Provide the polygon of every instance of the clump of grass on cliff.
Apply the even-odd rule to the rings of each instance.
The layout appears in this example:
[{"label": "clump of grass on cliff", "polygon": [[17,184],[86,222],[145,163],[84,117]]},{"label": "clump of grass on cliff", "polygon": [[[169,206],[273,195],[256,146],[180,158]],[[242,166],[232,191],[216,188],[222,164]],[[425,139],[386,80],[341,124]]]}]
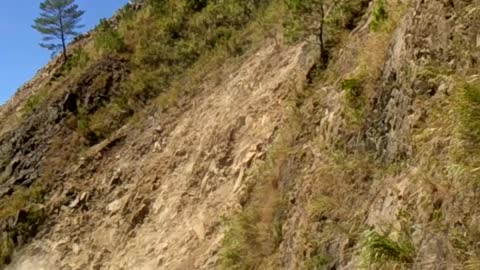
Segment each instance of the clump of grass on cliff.
[{"label": "clump of grass on cliff", "polygon": [[457,96],[457,104],[458,118],[460,121],[460,133],[467,146],[468,149],[473,150],[480,146],[480,81],[475,81],[470,83],[465,83],[459,90]]},{"label": "clump of grass on cliff", "polygon": [[385,234],[381,234],[372,230],[366,232],[362,243],[361,244],[362,248],[361,255],[365,269],[385,269],[388,265],[406,266],[410,265],[414,262],[415,254],[415,248],[410,238],[402,234],[400,236],[398,240],[394,240]]},{"label": "clump of grass on cliff", "polygon": [[259,218],[258,213],[252,212],[242,212],[233,219],[228,222],[227,229],[220,252],[221,260],[221,265],[222,269],[237,270],[249,269],[255,265],[255,257],[252,253],[252,248],[255,248],[258,244],[257,240],[258,232],[256,225]]},{"label": "clump of grass on cliff", "polygon": [[91,60],[91,56],[87,51],[80,47],[81,48],[75,48],[70,52],[70,56],[67,61],[63,65],[58,68],[52,76],[52,81],[57,81],[61,80],[61,78],[76,72],[85,68]]},{"label": "clump of grass on cliff", "polygon": [[21,113],[23,118],[25,118],[31,115],[38,107],[42,102],[44,98],[42,95],[31,95],[26,101],[23,105],[21,109]]},{"label": "clump of grass on cliff", "polygon": [[[460,143],[456,152],[453,151],[455,156],[456,166],[462,169],[462,178],[457,179],[460,183],[463,177],[463,184],[468,186],[473,190],[478,190],[478,185],[480,182],[480,171],[479,167],[480,157],[480,79],[475,78],[473,79],[467,79],[460,83],[454,98],[454,109],[456,113],[455,117],[457,121],[457,134]],[[473,221],[467,228],[467,233],[463,232],[458,235],[468,236],[468,239],[465,239],[466,247],[472,249],[471,245],[478,242],[480,238],[480,228]]]},{"label": "clump of grass on cliff", "polygon": [[310,258],[305,261],[302,270],[316,270],[331,269],[329,267],[332,261],[332,258],[327,255],[320,253],[321,254],[316,254]]},{"label": "clump of grass on cliff", "polygon": [[370,26],[370,27],[373,31],[377,31],[388,17],[388,14],[385,5],[385,0],[376,0],[374,3],[372,15],[372,20]]},{"label": "clump of grass on cliff", "polygon": [[341,87],[344,93],[345,103],[345,117],[348,121],[350,127],[355,127],[359,128],[363,124],[363,120],[365,116],[366,111],[365,110],[366,102],[367,104],[366,98],[363,92],[364,90],[363,82],[357,78],[349,78],[341,81]]}]

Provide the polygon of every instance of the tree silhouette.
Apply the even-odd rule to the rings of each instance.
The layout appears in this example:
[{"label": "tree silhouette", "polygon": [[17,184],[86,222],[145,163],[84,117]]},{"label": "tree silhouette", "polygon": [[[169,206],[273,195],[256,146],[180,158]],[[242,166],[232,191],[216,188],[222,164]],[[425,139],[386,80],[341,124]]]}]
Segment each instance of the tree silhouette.
[{"label": "tree silhouette", "polygon": [[[74,0],[46,0],[40,4],[41,14],[34,22],[33,28],[40,32],[44,36],[42,40],[48,43],[40,43],[40,46],[49,50],[53,51],[52,55],[56,54],[58,51],[62,50],[63,54],[64,62],[68,61],[68,56],[66,50],[66,44],[69,39],[78,35],[76,30],[84,26],[79,24],[84,11],[80,10],[77,4],[74,3]],[[55,44],[54,40],[58,40],[60,42]]]}]

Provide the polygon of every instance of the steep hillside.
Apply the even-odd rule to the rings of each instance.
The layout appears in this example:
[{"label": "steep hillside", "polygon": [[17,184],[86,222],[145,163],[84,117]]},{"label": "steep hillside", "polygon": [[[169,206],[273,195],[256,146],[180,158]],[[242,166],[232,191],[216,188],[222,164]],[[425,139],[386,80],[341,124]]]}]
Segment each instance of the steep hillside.
[{"label": "steep hillside", "polygon": [[56,269],[240,269],[480,269],[479,185],[480,137],[480,2],[476,0],[427,1],[421,0],[357,0],[317,1],[279,0],[171,1],[149,0],[130,4],[69,47],[70,60],[64,65],[55,59],[0,110],[0,165],[2,169],[0,184],[0,265],[13,270]]}]

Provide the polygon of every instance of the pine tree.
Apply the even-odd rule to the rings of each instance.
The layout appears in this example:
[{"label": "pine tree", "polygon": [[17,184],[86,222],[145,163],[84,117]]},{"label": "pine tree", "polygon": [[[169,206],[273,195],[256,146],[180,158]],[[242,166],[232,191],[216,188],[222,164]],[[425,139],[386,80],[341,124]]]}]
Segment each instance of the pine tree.
[{"label": "pine tree", "polygon": [[[287,6],[295,20],[299,21],[302,26],[315,33],[318,38],[320,45],[320,52],[322,63],[324,66],[328,60],[328,53],[326,49],[325,41],[326,7],[326,0],[285,0]],[[338,1],[327,1],[333,3]]]},{"label": "pine tree", "polygon": [[[66,48],[66,44],[69,39],[78,35],[76,30],[84,26],[79,24],[84,11],[80,10],[77,4],[74,3],[74,0],[46,0],[40,4],[41,14],[40,12],[40,17],[35,20],[32,27],[44,35],[43,42],[49,42],[47,43],[41,43],[40,46],[49,50],[53,50],[53,55],[62,50],[64,61],[65,63],[68,59]],[[54,43],[53,40],[58,40],[60,43]]]}]

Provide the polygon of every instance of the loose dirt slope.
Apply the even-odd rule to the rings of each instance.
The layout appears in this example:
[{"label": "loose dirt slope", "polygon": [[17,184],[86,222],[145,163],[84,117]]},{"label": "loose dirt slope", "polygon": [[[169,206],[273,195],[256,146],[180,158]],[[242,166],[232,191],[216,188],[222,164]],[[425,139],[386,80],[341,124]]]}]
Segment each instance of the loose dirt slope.
[{"label": "loose dirt slope", "polygon": [[[302,44],[291,48],[278,48],[266,42],[264,47],[250,56],[226,79],[216,85],[204,84],[202,93],[188,101],[188,106],[173,115],[159,114],[149,120],[150,125],[144,128],[141,133],[126,126],[115,135],[122,143],[107,150],[97,149],[88,168],[79,168],[57,196],[73,189],[78,196],[69,207],[64,207],[47,235],[34,242],[26,252],[26,256],[48,261],[48,269],[210,269],[216,265],[216,257],[222,237],[222,221],[241,208],[239,199],[244,192],[246,173],[256,160],[264,158],[266,150],[275,132],[285,119],[285,107],[289,105],[286,98],[294,85],[302,85],[309,69],[314,63],[306,45]],[[34,263],[36,259],[19,262],[19,269]]]}]

